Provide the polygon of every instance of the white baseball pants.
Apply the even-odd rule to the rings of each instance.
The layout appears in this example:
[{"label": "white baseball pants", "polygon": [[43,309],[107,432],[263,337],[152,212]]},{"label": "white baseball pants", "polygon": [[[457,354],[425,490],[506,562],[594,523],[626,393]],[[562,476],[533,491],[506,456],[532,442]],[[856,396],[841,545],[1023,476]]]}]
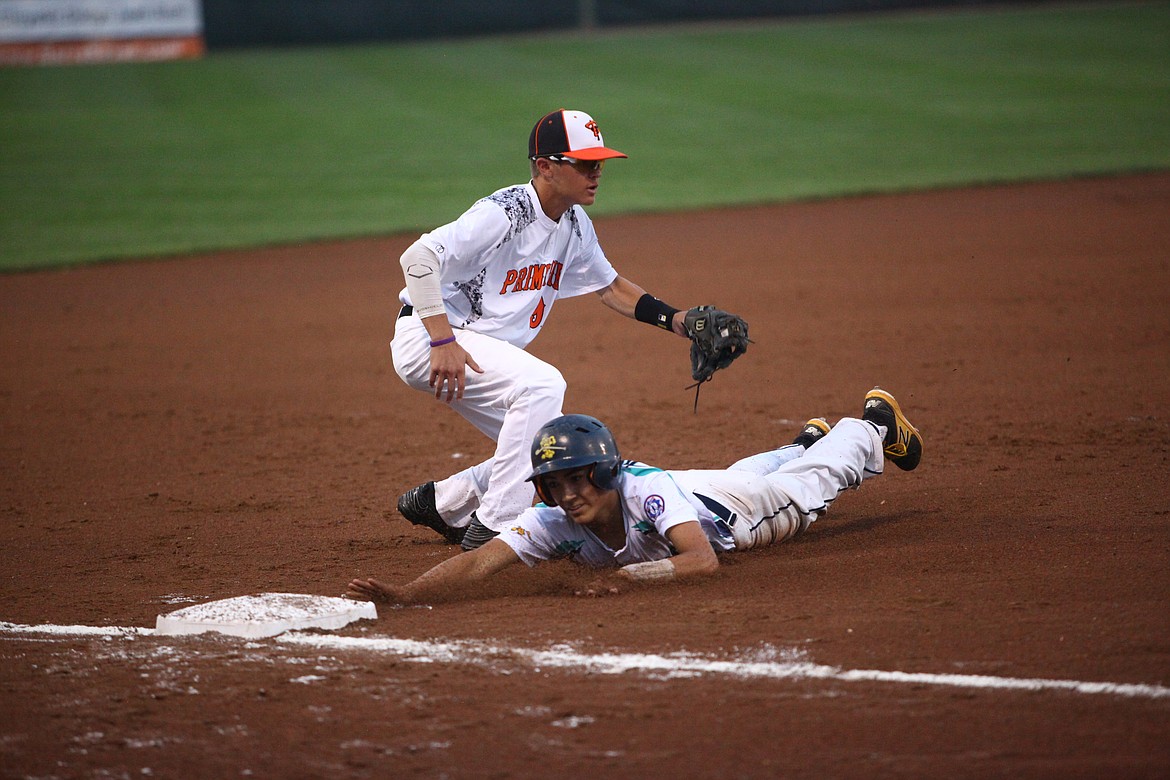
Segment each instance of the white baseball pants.
[{"label": "white baseball pants", "polygon": [[[531,443],[537,431],[547,422],[561,414],[566,384],[559,370],[505,341],[467,330],[455,330],[456,339],[484,371],[482,375],[468,368],[463,399],[453,400],[449,406],[497,444],[493,457],[436,483],[436,508],[448,523],[459,528],[468,524],[472,510],[482,524],[496,532],[533,504],[534,489],[527,479],[531,472]],[[416,314],[397,319],[391,346],[394,368],[405,384],[434,396],[434,388],[430,388],[430,337]]]},{"label": "white baseball pants", "polygon": [[737,517],[731,529],[738,551],[791,539],[827,510],[840,493],[859,486],[863,480],[882,473],[884,466],[883,440],[885,429],[855,418],[843,418],[830,432],[806,451],[800,446],[790,446],[742,459],[726,470],[671,472],[679,484],[692,492],[706,495],[733,511]]}]

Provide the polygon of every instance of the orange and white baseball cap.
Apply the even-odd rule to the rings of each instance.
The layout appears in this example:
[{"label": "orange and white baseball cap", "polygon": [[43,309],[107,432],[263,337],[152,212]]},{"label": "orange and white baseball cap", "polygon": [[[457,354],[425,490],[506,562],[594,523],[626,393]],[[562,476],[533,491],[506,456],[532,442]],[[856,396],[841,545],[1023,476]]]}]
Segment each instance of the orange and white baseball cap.
[{"label": "orange and white baseball cap", "polygon": [[597,122],[589,115],[580,111],[560,109],[547,114],[538,121],[531,132],[529,142],[529,159],[535,159],[539,157],[564,156],[582,160],[602,160],[614,158],[627,158],[626,154],[606,147]]}]

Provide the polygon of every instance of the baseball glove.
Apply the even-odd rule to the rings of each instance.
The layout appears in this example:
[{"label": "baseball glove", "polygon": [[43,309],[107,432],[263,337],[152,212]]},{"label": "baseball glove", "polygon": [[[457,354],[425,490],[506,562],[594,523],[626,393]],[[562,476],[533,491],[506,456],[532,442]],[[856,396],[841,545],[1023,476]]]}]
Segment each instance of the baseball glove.
[{"label": "baseball glove", "polygon": [[698,385],[710,380],[715,372],[725,368],[746,351],[749,343],[747,322],[738,316],[709,305],[690,308],[684,316],[684,328],[691,341],[692,376]]}]

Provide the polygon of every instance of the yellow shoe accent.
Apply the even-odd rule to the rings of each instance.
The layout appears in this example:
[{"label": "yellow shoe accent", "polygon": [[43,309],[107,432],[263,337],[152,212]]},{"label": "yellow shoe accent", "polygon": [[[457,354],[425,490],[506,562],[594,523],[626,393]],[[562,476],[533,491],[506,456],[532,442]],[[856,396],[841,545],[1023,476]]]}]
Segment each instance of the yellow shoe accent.
[{"label": "yellow shoe accent", "polygon": [[905,416],[895,398],[887,392],[876,387],[866,395],[863,419],[883,425],[888,429],[884,442],[884,452],[886,457],[903,470],[910,471],[917,467],[921,459],[923,444],[922,437],[917,428],[913,426]]},{"label": "yellow shoe accent", "polygon": [[805,446],[806,448],[810,447],[826,435],[831,430],[830,426],[826,420],[822,418],[812,418],[805,423],[800,432],[793,441],[793,444],[797,444]]}]

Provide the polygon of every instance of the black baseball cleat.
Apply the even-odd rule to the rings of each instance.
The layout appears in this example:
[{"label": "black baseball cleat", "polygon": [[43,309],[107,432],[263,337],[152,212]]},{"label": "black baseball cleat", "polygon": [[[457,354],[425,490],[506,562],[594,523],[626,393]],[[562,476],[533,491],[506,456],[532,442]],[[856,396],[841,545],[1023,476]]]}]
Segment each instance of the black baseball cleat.
[{"label": "black baseball cleat", "polygon": [[830,426],[824,418],[812,418],[806,422],[799,434],[794,439],[792,444],[797,445],[803,445],[806,449],[810,447],[826,435],[830,430]]},{"label": "black baseball cleat", "polygon": [[464,551],[470,551],[476,549],[497,536],[498,532],[491,530],[481,523],[475,513],[473,512],[465,533],[461,541],[461,546]]},{"label": "black baseball cleat", "polygon": [[400,514],[413,524],[428,527],[445,538],[450,544],[460,544],[464,535],[464,529],[452,527],[443,520],[436,507],[434,481],[430,481],[408,491],[398,498],[397,507]]},{"label": "black baseball cleat", "polygon": [[893,396],[877,387],[866,394],[862,419],[869,422],[886,428],[886,433],[883,443],[885,456],[901,469],[908,471],[915,469],[920,462],[923,444],[920,432],[907,420]]}]

